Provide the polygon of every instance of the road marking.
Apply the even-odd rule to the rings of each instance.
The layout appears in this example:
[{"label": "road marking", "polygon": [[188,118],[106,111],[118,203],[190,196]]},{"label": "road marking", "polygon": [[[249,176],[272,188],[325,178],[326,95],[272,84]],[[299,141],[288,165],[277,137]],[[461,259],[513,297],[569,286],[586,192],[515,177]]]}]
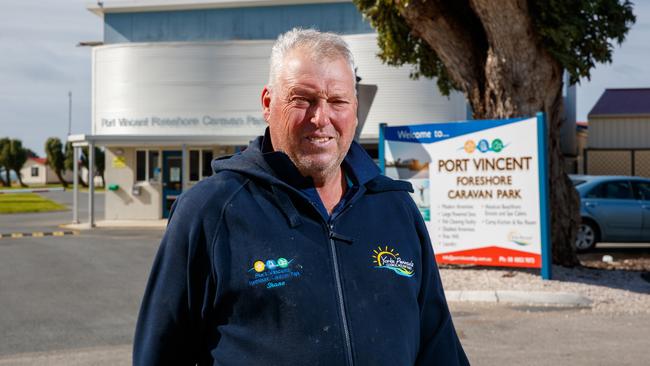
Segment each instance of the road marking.
[{"label": "road marking", "polygon": [[41,232],[34,232],[12,233],[0,233],[0,239],[15,239],[29,237],[38,237],[55,236],[59,237],[64,236],[74,235],[78,235],[79,231],[74,230],[70,231],[63,231]]}]

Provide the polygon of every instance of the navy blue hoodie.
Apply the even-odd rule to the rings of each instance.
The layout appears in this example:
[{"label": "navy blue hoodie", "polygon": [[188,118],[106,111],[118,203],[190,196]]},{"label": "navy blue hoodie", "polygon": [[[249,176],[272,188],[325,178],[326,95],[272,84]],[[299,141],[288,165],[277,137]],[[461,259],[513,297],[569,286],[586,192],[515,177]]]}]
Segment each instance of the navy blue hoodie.
[{"label": "navy blue hoodie", "polygon": [[302,176],[284,153],[263,150],[264,138],[259,137],[242,153],[213,162],[214,174],[180,196],[175,206],[152,269],[138,320],[134,345],[133,365],[467,365],[468,361],[457,337],[447,305],[425,225],[409,194],[410,184],[383,177],[360,145],[353,144],[343,163],[350,185],[346,196],[330,215],[323,211],[310,179]]}]

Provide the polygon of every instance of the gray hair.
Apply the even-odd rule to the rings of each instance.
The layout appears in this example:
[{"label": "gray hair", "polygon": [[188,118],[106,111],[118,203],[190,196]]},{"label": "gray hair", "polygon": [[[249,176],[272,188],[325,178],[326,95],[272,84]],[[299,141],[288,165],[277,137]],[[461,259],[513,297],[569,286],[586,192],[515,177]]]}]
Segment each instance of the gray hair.
[{"label": "gray hair", "polygon": [[[353,55],[349,48],[348,44],[344,41],[340,35],[330,32],[322,32],[312,29],[294,28],[279,36],[271,51],[270,62],[270,68],[268,84],[271,88],[275,83],[277,78],[281,71],[284,59],[289,52],[298,48],[304,48],[311,52],[311,57],[316,60],[323,59],[334,59],[340,57],[344,58],[351,68],[352,75],[356,75]],[[353,83],[356,83],[356,77]]]}]

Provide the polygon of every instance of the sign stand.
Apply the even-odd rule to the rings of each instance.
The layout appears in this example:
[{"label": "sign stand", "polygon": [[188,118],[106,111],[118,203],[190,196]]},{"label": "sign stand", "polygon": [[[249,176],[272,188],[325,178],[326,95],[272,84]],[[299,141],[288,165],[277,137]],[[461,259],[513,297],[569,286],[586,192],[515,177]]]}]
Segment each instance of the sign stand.
[{"label": "sign stand", "polygon": [[537,121],[538,153],[539,168],[540,206],[541,246],[542,264],[541,275],[544,280],[550,280],[552,277],[552,262],[550,233],[549,229],[550,217],[549,213],[548,176],[547,147],[547,132],[544,114],[541,112],[536,113]]}]

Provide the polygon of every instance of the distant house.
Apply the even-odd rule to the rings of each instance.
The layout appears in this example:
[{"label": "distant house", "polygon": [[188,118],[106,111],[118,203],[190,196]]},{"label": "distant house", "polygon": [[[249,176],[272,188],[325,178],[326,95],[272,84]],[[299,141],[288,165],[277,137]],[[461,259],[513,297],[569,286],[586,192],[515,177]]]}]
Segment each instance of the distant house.
[{"label": "distant house", "polygon": [[[47,159],[43,158],[28,158],[21,170],[22,179],[25,184],[32,185],[41,185],[55,183],[60,183],[60,182],[54,171],[47,164]],[[67,181],[72,181],[72,172],[65,172],[62,176]]]},{"label": "distant house", "polygon": [[627,88],[625,89],[606,89],[588,115],[589,130],[584,165],[585,172],[589,174],[606,175],[633,175],[650,177],[650,88]]}]

